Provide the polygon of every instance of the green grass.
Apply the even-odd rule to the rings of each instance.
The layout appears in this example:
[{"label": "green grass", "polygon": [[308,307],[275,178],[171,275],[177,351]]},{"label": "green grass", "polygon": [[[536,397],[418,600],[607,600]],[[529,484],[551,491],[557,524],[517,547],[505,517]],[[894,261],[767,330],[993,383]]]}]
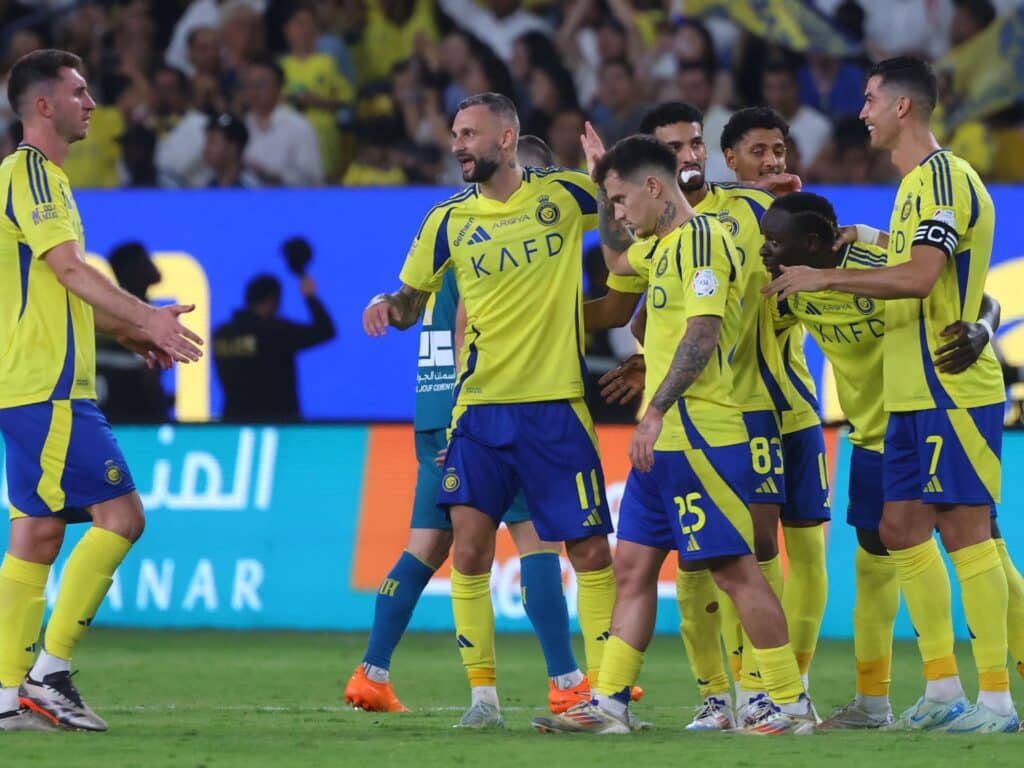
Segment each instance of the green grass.
[{"label": "green grass", "polygon": [[[74,661],[82,670],[76,681],[86,698],[112,725],[109,733],[7,734],[1,737],[0,765],[126,768],[130,767],[325,766],[525,766],[543,761],[581,766],[616,765],[627,759],[637,766],[679,764],[702,766],[852,766],[870,768],[870,761],[908,767],[950,764],[967,760],[975,764],[1017,765],[1024,753],[1024,735],[961,737],[936,734],[829,733],[807,738],[754,739],[736,736],[682,733],[698,699],[679,640],[673,637],[656,637],[640,678],[648,694],[635,710],[657,727],[654,731],[624,737],[586,738],[534,734],[528,722],[546,706],[546,677],[535,639],[522,635],[498,636],[499,686],[508,727],[505,732],[471,733],[451,730],[469,696],[454,642],[448,634],[410,634],[399,648],[392,673],[398,694],[415,712],[407,715],[380,715],[351,711],[342,706],[343,683],[361,656],[366,636],[318,633],[147,632],[94,629],[84,641]],[[822,642],[812,672],[812,692],[822,713],[846,701],[853,692],[852,649],[850,643]],[[911,704],[922,689],[916,648],[902,643],[896,651],[894,701],[900,707]],[[967,645],[960,662],[969,692],[975,688]],[[1015,674],[1015,695],[1020,701],[1024,696]]]}]

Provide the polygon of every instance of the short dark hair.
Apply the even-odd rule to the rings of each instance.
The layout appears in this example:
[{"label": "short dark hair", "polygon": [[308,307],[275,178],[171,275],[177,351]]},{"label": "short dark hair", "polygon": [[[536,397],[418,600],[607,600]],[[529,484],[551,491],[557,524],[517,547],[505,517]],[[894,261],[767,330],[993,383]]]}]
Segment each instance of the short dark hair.
[{"label": "short dark hair", "polygon": [[208,119],[206,127],[207,132],[216,130],[222,132],[227,139],[239,146],[243,151],[249,139],[249,134],[244,122],[235,116],[229,113],[223,113],[216,116],[211,115]]},{"label": "short dark hair", "polygon": [[640,126],[640,132],[653,135],[656,128],[679,123],[699,123],[703,129],[703,112],[698,108],[682,101],[670,101],[661,103],[652,108],[643,116]]},{"label": "short dark hair", "polygon": [[788,194],[773,201],[770,210],[782,210],[793,216],[797,224],[804,232],[817,234],[827,242],[832,242],[837,238],[838,222],[835,211],[831,203],[825,198],[814,193],[801,191]]},{"label": "short dark hair", "polygon": [[250,279],[246,286],[245,293],[245,301],[247,306],[251,307],[256,304],[268,299],[280,299],[282,289],[280,281],[274,276],[268,273],[261,273]]},{"label": "short dark hair", "polygon": [[60,68],[82,69],[82,59],[71,52],[55,49],[39,49],[26,54],[17,60],[11,70],[7,91],[8,100],[13,110],[19,117],[23,117],[21,110],[21,102],[27,90],[40,83],[49,83],[60,80]]},{"label": "short dark hair", "polygon": [[749,131],[756,129],[777,130],[781,132],[783,139],[787,138],[789,134],[789,127],[787,122],[773,109],[766,107],[749,107],[736,111],[727,122],[722,131],[721,138],[721,148],[723,152],[727,149],[733,149]]},{"label": "short dark hair", "polygon": [[654,168],[663,172],[668,178],[676,177],[676,155],[668,145],[649,135],[640,134],[621,139],[601,158],[594,171],[594,179],[599,184],[603,184],[608,174],[613,171],[623,178],[631,177],[644,168]]},{"label": "short dark hair", "polygon": [[[555,163],[553,152],[547,144],[540,137],[530,134],[519,136],[517,152],[521,164],[536,167],[552,167]],[[524,155],[528,156],[524,162]]]},{"label": "short dark hair", "polygon": [[248,61],[249,66],[254,66],[268,69],[273,72],[277,80],[278,86],[283,86],[286,80],[284,71],[278,62],[274,57],[267,54],[257,54]]},{"label": "short dark hair", "polygon": [[930,114],[935,108],[938,97],[937,78],[930,64],[924,60],[913,56],[899,56],[876,63],[868,73],[868,78],[877,76],[881,79],[883,86],[893,86],[906,89],[923,101],[926,114]]},{"label": "short dark hair", "polygon": [[463,99],[458,105],[456,111],[460,112],[468,108],[476,106],[484,106],[493,114],[514,124],[518,131],[519,125],[519,117],[514,103],[510,98],[502,94],[494,92],[479,93]]}]

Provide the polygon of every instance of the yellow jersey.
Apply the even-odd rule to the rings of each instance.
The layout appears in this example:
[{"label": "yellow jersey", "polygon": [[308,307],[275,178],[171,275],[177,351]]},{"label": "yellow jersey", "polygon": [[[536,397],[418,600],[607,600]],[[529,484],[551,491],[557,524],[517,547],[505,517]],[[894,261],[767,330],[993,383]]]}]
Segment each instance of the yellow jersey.
[{"label": "yellow jersey", "polygon": [[505,203],[482,196],[476,184],[434,207],[428,213],[414,241],[400,275],[402,282],[416,289],[438,292],[447,269],[453,269],[460,294],[465,304],[467,321],[455,399],[459,405],[494,403],[531,402],[577,398],[583,396],[582,236],[597,225],[596,187],[588,175],[574,170],[525,168],[522,184]]},{"label": "yellow jersey", "polygon": [[889,411],[965,408],[1004,402],[1005,394],[1000,366],[989,344],[975,363],[961,374],[945,374],[936,369],[931,352],[948,341],[939,334],[955,321],[977,322],[990,260],[994,234],[995,214],[993,202],[980,178],[967,162],[946,150],[936,150],[901,180],[890,223],[888,265],[893,266],[909,261],[914,244],[937,248],[946,255],[946,264],[927,298],[898,299],[886,301],[885,372],[884,383],[885,409]]},{"label": "yellow jersey", "polygon": [[22,145],[0,163],[0,206],[4,212],[0,224],[0,327],[0,409],[53,400],[95,399],[95,332],[92,307],[63,286],[42,257],[55,246],[75,240],[84,248],[83,228],[66,174],[34,147]]},{"label": "yellow jersey", "polygon": [[[833,367],[839,401],[852,427],[849,438],[853,444],[872,451],[882,452],[888,417],[883,408],[883,398],[878,386],[883,376],[883,342],[885,335],[885,301],[838,291],[798,292],[780,305],[782,314],[791,313],[815,340]],[[839,265],[840,269],[870,269],[886,266],[885,249],[861,244],[845,246]]]},{"label": "yellow jersey", "polygon": [[705,368],[664,416],[662,431],[655,445],[656,450],[675,451],[731,445],[748,441],[741,412],[732,397],[733,385],[730,357],[740,326],[742,292],[735,248],[728,234],[714,216],[697,215],[662,239],[648,239],[647,253],[632,247],[628,252],[629,265],[648,282],[645,345],[647,388],[652,393],[664,381],[691,317],[714,316],[723,318],[717,348]]}]

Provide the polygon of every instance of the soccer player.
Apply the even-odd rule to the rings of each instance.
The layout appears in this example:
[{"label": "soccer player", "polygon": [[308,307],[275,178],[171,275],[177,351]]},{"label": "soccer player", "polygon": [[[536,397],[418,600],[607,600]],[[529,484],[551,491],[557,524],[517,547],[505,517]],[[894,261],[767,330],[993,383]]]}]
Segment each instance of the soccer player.
[{"label": "soccer player", "polygon": [[[415,322],[431,294],[441,289],[446,271],[452,270],[468,316],[438,504],[448,509],[453,528],[452,601],[459,647],[472,687],[472,704],[460,722],[473,728],[501,725],[495,682],[494,635],[490,583],[496,525],[520,489],[524,493],[537,534],[545,541],[562,541],[577,573],[580,623],[584,636],[590,684],[598,677],[616,591],[607,536],[611,527],[595,433],[583,399],[582,270],[580,255],[583,231],[596,224],[597,204],[594,184],[586,174],[570,170],[522,168],[515,155],[520,124],[513,104],[504,96],[487,92],[462,101],[454,120],[452,150],[470,187],[432,208],[425,218],[401,271],[402,288],[379,297],[366,320],[370,333],[382,333],[388,325],[405,329]],[[583,678],[578,671],[565,683],[576,686]]]},{"label": "soccer player", "polygon": [[[0,360],[0,427],[6,446],[11,519],[8,548],[0,568],[0,731],[70,728],[103,732],[108,726],[83,700],[72,680],[71,661],[74,649],[92,621],[112,581],[113,573],[145,526],[143,510],[130,473],[108,423],[95,404],[95,330],[116,335],[124,345],[163,367],[200,358],[202,340],[178,321],[191,306],[153,307],[120,289],[84,261],[83,226],[62,164],[71,143],[85,138],[94,106],[77,56],[60,50],[36,50],[15,62],[8,83],[8,101],[24,125],[24,141],[0,165],[0,267],[5,273],[0,328],[5,350]],[[43,589],[62,543],[67,522],[93,522],[70,555],[38,658],[33,663],[46,602]]]},{"label": "soccer player", "polygon": [[748,731],[764,735],[813,731],[815,721],[788,638],[781,605],[753,558],[753,526],[745,501],[755,481],[742,414],[731,398],[732,376],[729,358],[739,330],[741,295],[738,251],[715,216],[695,214],[679,187],[676,156],[671,148],[651,136],[633,136],[618,143],[596,163],[595,174],[617,219],[650,243],[645,253],[632,248],[618,254],[605,249],[609,270],[617,274],[638,274],[648,279],[646,345],[650,380],[659,384],[629,446],[632,469],[621,506],[615,565],[619,588],[606,655],[594,702],[578,705],[561,716],[535,719],[537,729],[558,732],[624,733],[628,731],[628,702],[654,628],[658,572],[669,551],[677,548],[680,560],[710,569],[715,583],[732,599],[751,638],[768,692],[776,704],[763,707]]},{"label": "soccer player", "polygon": [[[457,323],[459,301],[453,273],[447,273],[440,291],[430,297],[425,308],[420,346],[421,352],[415,405],[414,424],[418,472],[409,536],[405,550],[386,576],[377,594],[373,624],[366,653],[347,683],[344,700],[367,711],[407,712],[395,693],[389,679],[391,657],[409,623],[420,596],[432,576],[448,557],[452,542],[451,527],[444,510],[436,505],[442,473],[435,459],[447,444],[446,430],[450,421],[456,377],[456,356],[463,343],[464,324]],[[562,588],[559,547],[539,541],[531,523],[524,499],[518,494],[503,519],[520,552],[520,578],[525,610],[541,643],[550,676],[549,707],[557,713],[590,696],[586,679],[569,686],[565,680],[575,678],[578,667],[571,647],[568,613]],[[550,150],[541,139],[526,134],[519,139],[517,156],[522,164],[542,168],[553,165]]]},{"label": "soccer player", "polygon": [[[822,291],[797,293],[780,306],[783,315],[800,321],[816,341],[833,367],[840,403],[852,426],[849,437],[854,449],[851,456],[847,523],[855,528],[859,546],[855,556],[856,594],[854,613],[854,645],[857,674],[855,699],[832,714],[821,727],[854,729],[884,727],[893,721],[888,697],[893,627],[899,603],[899,587],[895,567],[879,536],[884,491],[882,457],[887,420],[877,382],[883,379],[883,341],[885,329],[885,302],[845,292]],[[871,269],[885,265],[886,250],[869,244],[839,243],[836,212],[825,198],[809,193],[798,193],[776,200],[761,221],[765,242],[760,254],[768,270],[777,275],[779,266],[805,265],[818,268]],[[949,374],[967,369],[982,353],[999,318],[999,304],[985,294],[982,299],[979,322],[956,321],[942,331],[943,345],[933,352],[938,369]],[[1011,562],[1009,570],[1020,578]],[[1005,543],[1000,540],[1002,554],[1006,552]],[[1017,634],[1011,624],[1011,640]]]},{"label": "soccer player", "polygon": [[[874,147],[887,149],[903,176],[894,205],[887,246],[887,266],[865,271],[787,267],[765,290],[783,300],[800,291],[838,290],[887,301],[884,347],[884,406],[889,415],[884,450],[885,505],[879,533],[894,562],[918,639],[927,684],[924,695],[893,726],[912,729],[942,728],[952,732],[995,732],[1017,728],[1006,665],[1008,584],[997,546],[991,537],[990,509],[1000,496],[1000,461],[1004,392],[999,364],[990,347],[965,372],[953,375],[938,369],[931,351],[943,343],[942,331],[956,320],[977,321],[994,235],[994,207],[982,181],[966,161],[939,147],[928,126],[938,96],[935,76],[929,65],[910,56],[879,62],[869,73],[862,115]],[[936,524],[959,580],[979,678],[979,699],[971,706],[964,696],[955,658],[949,578],[932,534]]]},{"label": "soccer player", "polygon": [[[803,348],[804,330],[795,324],[777,334],[783,362],[781,382],[786,389],[790,408],[778,410],[781,426],[785,491],[780,514],[789,568],[783,592],[783,604],[789,624],[791,639],[806,684],[827,600],[828,580],[826,565],[824,522],[831,518],[825,448],[814,382],[807,365]],[[756,107],[737,111],[723,129],[721,142],[726,161],[741,184],[764,184],[780,194],[801,188],[799,178],[786,173],[786,139],[789,131],[786,123],[774,110]],[[754,520],[760,527],[758,559],[763,563],[778,552],[777,522],[761,517]],[[742,686],[757,690],[757,677],[750,655],[746,654],[743,661]],[[767,280],[767,271],[758,270],[762,279]]]}]

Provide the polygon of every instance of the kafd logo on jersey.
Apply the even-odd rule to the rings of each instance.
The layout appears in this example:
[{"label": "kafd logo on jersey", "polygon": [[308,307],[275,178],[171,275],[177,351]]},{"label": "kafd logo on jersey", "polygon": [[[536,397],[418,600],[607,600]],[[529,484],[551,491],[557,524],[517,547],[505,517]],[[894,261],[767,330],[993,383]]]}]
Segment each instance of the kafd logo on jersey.
[{"label": "kafd logo on jersey", "polygon": [[440,331],[422,331],[420,337],[420,344],[418,364],[419,368],[430,367],[449,367],[454,366],[454,355],[452,333],[446,330]]}]

